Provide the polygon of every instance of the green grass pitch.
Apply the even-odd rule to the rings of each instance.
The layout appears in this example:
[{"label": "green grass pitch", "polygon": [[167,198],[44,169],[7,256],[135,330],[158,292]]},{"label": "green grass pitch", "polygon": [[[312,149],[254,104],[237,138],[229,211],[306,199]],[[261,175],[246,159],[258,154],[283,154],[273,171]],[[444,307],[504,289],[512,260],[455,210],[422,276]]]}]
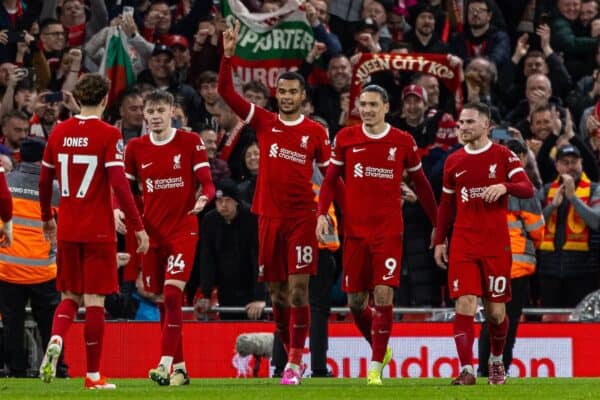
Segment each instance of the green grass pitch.
[{"label": "green grass pitch", "polygon": [[365,379],[346,379],[324,378],[304,379],[301,386],[280,386],[276,379],[193,379],[190,386],[182,387],[160,387],[148,380],[138,379],[115,379],[110,381],[117,384],[118,388],[113,391],[83,391],[83,379],[57,380],[50,384],[45,384],[36,379],[7,379],[0,379],[0,400],[27,399],[54,399],[58,400],[81,399],[120,399],[135,400],[164,399],[199,400],[212,399],[235,400],[294,400],[298,399],[315,400],[327,399],[338,400],[350,399],[365,400],[369,399],[452,400],[509,400],[600,399],[600,379],[537,378],[521,379],[509,379],[505,386],[487,386],[487,379],[479,379],[477,386],[463,387],[449,386],[449,379],[384,379],[384,385],[379,387],[367,387]]}]

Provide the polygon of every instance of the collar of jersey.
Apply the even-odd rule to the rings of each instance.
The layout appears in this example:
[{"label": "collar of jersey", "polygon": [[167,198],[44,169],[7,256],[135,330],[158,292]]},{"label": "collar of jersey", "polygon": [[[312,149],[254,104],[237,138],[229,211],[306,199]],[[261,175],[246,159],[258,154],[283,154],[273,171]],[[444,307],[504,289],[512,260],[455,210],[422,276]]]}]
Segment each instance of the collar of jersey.
[{"label": "collar of jersey", "polygon": [[300,124],[304,120],[304,116],[302,113],[299,118],[293,121],[283,121],[278,113],[278,119],[283,125],[288,126],[295,126]]},{"label": "collar of jersey", "polygon": [[174,139],[176,131],[176,128],[171,128],[171,135],[169,136],[165,139],[161,141],[155,139],[153,136],[152,132],[150,132],[150,141],[155,145],[160,146],[165,145],[169,143]]},{"label": "collar of jersey", "polygon": [[465,152],[472,155],[480,154],[490,149],[493,143],[492,141],[489,141],[483,148],[474,150],[469,148],[469,146],[468,144],[464,146]]},{"label": "collar of jersey", "polygon": [[99,119],[99,117],[94,115],[85,116],[81,115],[75,115],[74,117],[78,119],[83,120]]},{"label": "collar of jersey", "polygon": [[362,131],[365,135],[366,136],[371,139],[380,139],[386,136],[389,132],[391,127],[390,124],[386,123],[385,127],[382,133],[376,134],[372,134],[368,133],[366,129],[364,124],[362,124]]}]

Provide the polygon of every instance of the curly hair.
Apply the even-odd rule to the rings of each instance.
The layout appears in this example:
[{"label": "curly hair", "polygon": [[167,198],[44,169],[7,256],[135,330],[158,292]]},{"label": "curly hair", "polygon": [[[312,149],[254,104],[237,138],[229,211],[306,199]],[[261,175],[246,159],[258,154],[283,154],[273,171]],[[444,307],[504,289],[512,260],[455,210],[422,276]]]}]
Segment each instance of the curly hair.
[{"label": "curly hair", "polygon": [[73,92],[73,95],[82,106],[99,106],[104,97],[108,94],[110,87],[110,82],[108,79],[97,73],[89,73],[83,75],[78,81]]}]

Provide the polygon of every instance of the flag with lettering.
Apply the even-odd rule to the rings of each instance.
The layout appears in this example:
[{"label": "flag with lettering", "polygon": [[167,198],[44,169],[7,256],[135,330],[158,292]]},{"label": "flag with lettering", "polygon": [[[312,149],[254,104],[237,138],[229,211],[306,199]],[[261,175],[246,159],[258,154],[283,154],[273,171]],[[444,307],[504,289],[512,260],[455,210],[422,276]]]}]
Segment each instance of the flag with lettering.
[{"label": "flag with lettering", "polygon": [[313,32],[307,20],[303,6],[304,0],[289,0],[279,10],[269,13],[250,13],[241,0],[221,1],[223,14],[228,22],[233,26],[233,20],[237,18],[242,23],[235,53],[233,60],[234,68],[241,82],[247,82],[251,80],[258,80],[265,84],[273,91],[276,85],[276,79],[283,72],[294,70],[300,65],[312,47],[314,41]]},{"label": "flag with lettering", "polygon": [[108,104],[112,104],[116,99],[122,90],[134,83],[136,79],[129,54],[127,50],[127,41],[123,32],[116,27],[110,27],[107,36],[104,55],[100,66],[99,73],[108,78],[111,82]]}]

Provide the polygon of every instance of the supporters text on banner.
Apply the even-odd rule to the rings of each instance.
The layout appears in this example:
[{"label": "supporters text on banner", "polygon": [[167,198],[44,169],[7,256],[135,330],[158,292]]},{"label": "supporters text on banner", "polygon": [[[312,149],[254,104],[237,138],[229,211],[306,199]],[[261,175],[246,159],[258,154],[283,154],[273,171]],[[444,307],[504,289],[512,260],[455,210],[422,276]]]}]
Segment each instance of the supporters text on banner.
[{"label": "supporters text on banner", "polygon": [[350,96],[350,117],[348,121],[348,125],[352,125],[358,121],[360,116],[358,112],[357,101],[362,87],[369,82],[371,74],[382,71],[407,71],[418,72],[435,76],[450,92],[454,93],[457,111],[461,109],[463,98],[460,77],[460,66],[451,66],[447,55],[443,54],[413,53],[408,54],[386,53],[363,53],[358,61],[353,67]]},{"label": "supporters text on banner", "polygon": [[267,85],[273,93],[276,84],[276,79],[281,73],[296,69],[304,59],[310,50],[314,41],[312,29],[307,21],[301,0],[288,0],[283,7],[273,13],[250,13],[241,0],[222,2],[223,14],[230,25],[236,17],[241,23],[241,28],[233,62],[235,66],[235,72],[242,82],[257,80]]}]

